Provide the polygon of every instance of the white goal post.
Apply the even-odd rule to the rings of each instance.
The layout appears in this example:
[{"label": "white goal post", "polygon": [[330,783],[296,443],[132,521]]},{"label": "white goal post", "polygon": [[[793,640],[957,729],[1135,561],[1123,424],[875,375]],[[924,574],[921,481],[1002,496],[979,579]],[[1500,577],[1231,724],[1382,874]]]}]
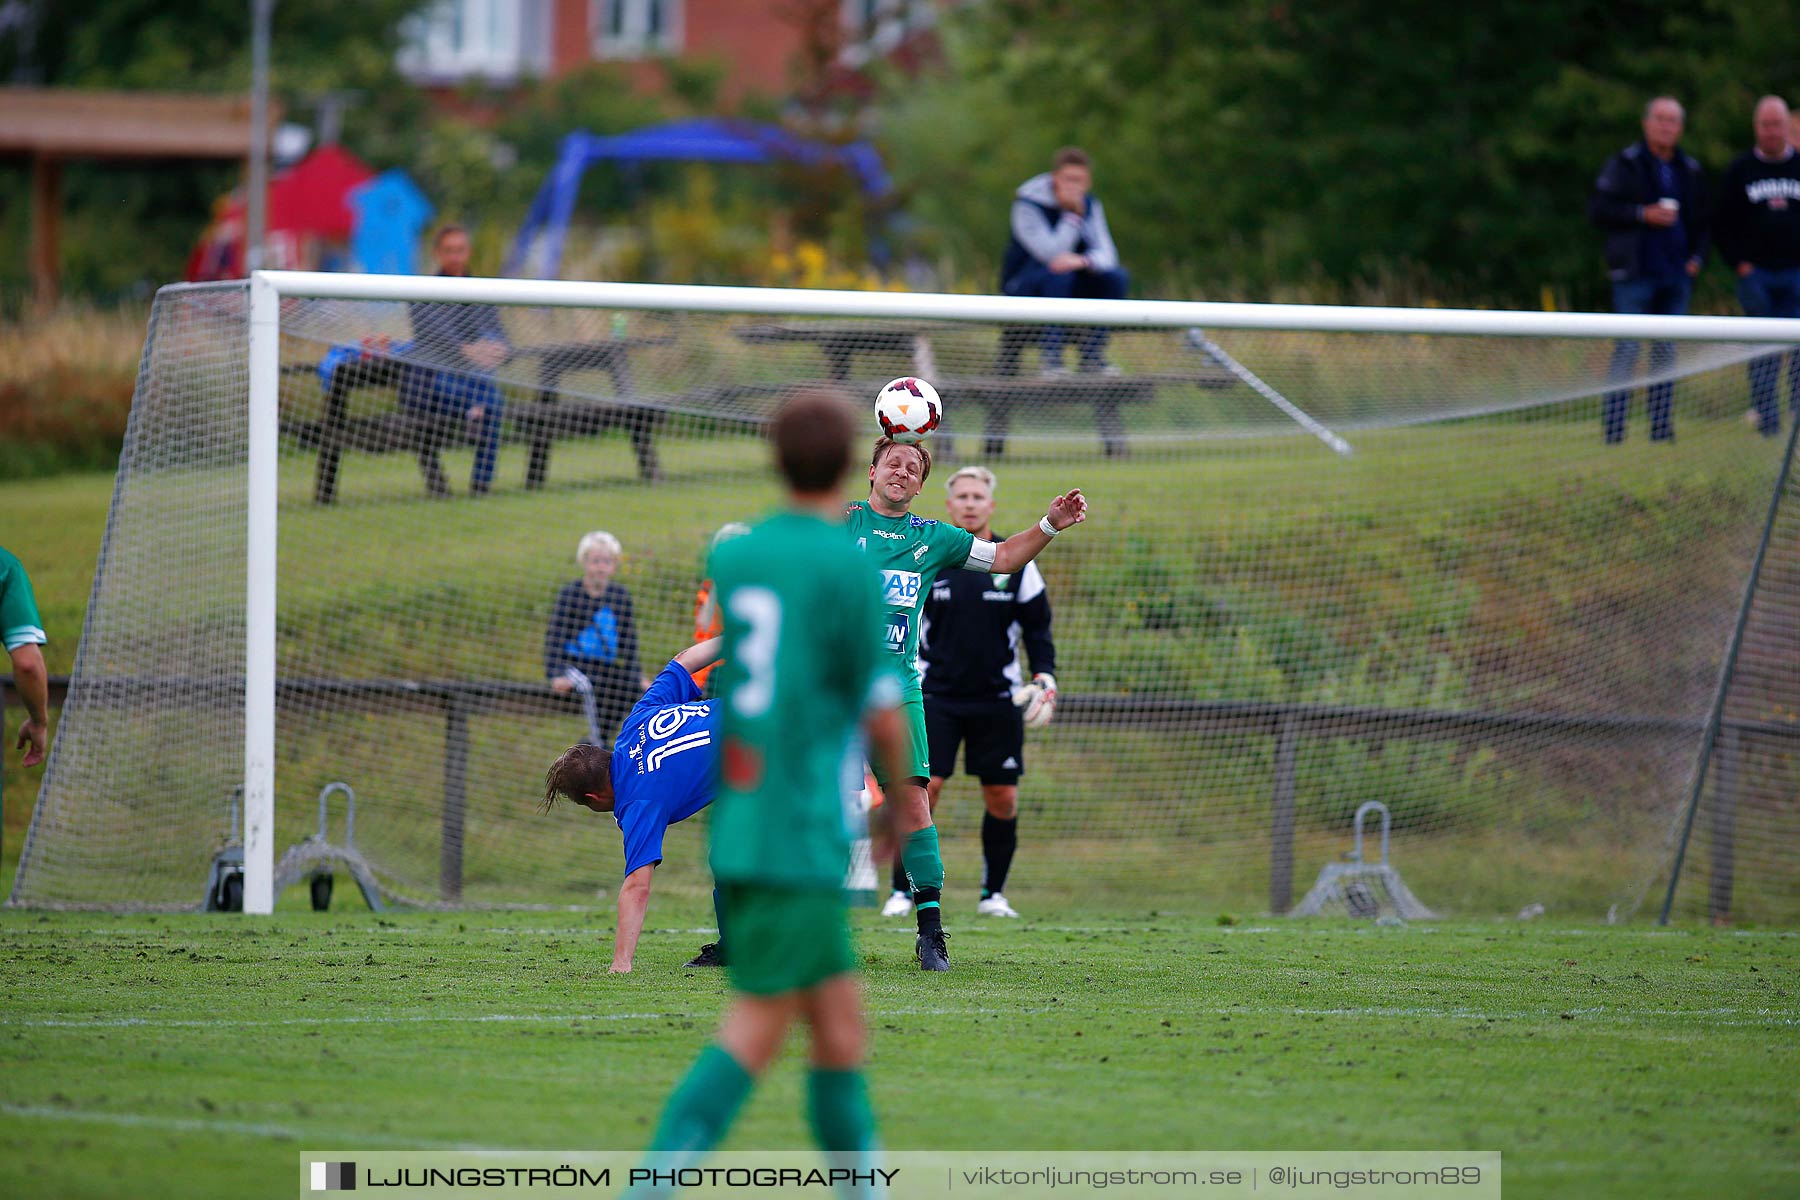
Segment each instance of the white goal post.
[{"label": "white goal post", "polygon": [[[976,296],[262,272],[242,281],[167,286],[156,297],[66,700],[7,902],[14,907],[279,911],[299,880],[328,907],[330,872],[348,869],[373,907],[584,907],[608,904],[622,877],[614,823],[543,801],[544,771],[574,741],[611,742],[658,669],[713,628],[706,558],[716,539],[779,501],[762,434],[784,395],[813,386],[868,399],[897,374],[931,378],[946,401],[914,519],[967,521],[946,481],[988,479],[995,537],[1035,524],[1050,496],[1082,486],[1093,518],[1037,563],[1048,613],[1001,671],[1052,667],[1061,687],[1055,724],[1023,735],[1020,854],[1004,890],[1028,909],[1285,913],[1373,804],[1391,816],[1394,869],[1433,914],[1631,915],[1669,894],[1684,918],[1800,921],[1800,677],[1792,671],[1793,613],[1800,610],[1800,445],[1793,436],[1800,321]],[[952,901],[968,903],[985,865],[978,786],[964,758],[938,809]],[[671,826],[658,894],[705,902],[704,820]],[[1022,604],[1014,576],[992,575],[980,598]],[[592,682],[586,711],[558,686],[573,670]],[[328,799],[341,794],[351,812],[327,835]]]},{"label": "white goal post", "polygon": [[904,294],[469,278],[409,277],[258,271],[249,280],[248,492],[244,800],[244,910],[253,913],[270,913],[274,906],[276,723],[276,610],[278,453],[283,301],[307,300],[425,302],[857,319],[1184,330],[1246,330],[1513,338],[1618,339],[1755,344],[1800,343],[1800,322],[1763,319],[1153,301],[1087,301],[964,295]]}]

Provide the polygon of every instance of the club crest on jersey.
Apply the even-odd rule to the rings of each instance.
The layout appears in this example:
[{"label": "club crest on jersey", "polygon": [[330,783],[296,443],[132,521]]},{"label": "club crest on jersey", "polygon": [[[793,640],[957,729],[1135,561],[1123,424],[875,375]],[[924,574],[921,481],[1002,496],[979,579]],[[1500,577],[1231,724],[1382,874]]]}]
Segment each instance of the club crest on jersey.
[{"label": "club crest on jersey", "polygon": [[922,562],[923,557],[929,552],[929,544],[922,544],[913,551],[914,563]]}]

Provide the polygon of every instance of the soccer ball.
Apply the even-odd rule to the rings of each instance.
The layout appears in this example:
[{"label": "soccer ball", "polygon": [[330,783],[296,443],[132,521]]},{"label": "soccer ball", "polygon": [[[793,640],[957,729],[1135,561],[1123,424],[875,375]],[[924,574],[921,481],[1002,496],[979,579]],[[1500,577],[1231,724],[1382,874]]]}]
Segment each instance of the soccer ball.
[{"label": "soccer ball", "polygon": [[876,403],[876,416],[884,435],[896,442],[917,444],[940,425],[943,411],[942,401],[934,387],[926,381],[913,377],[903,377],[891,381],[878,392]]}]

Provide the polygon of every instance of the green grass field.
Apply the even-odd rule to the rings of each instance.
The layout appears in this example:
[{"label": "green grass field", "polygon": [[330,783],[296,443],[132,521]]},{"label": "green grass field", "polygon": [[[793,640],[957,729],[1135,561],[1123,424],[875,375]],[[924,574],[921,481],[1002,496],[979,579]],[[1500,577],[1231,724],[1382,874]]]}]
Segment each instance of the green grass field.
[{"label": "green grass field", "polygon": [[[979,925],[968,915],[976,870],[971,795],[950,793],[945,809],[954,973],[929,979],[913,969],[907,930],[859,913],[874,1041],[871,1081],[890,1148],[918,1149],[1500,1150],[1510,1196],[1800,1195],[1793,1080],[1800,1065],[1800,937],[1789,931],[1568,924],[1658,870],[1666,821],[1635,798],[1610,810],[1521,750],[1517,762],[1320,742],[1299,756],[1298,887],[1345,844],[1341,809],[1427,775],[1444,807],[1401,835],[1399,863],[1425,902],[1463,894],[1462,914],[1509,911],[1558,887],[1557,923],[1493,920],[1387,926],[1230,918],[1262,904],[1268,738],[1187,747],[1212,784],[1202,804],[1172,778],[1162,825],[1095,847],[1086,834],[1151,793],[1112,765],[1155,760],[1126,736],[1068,727],[1043,740],[1023,801],[1032,820],[1012,893],[1030,920]],[[294,888],[272,919],[0,912],[0,1197],[288,1195],[303,1149],[635,1149],[723,1007],[724,979],[679,966],[710,933],[696,828],[678,832],[634,976],[608,977],[617,837],[601,826],[528,812],[543,759],[571,730],[495,720],[474,727],[476,815],[469,865],[500,880],[579,879],[589,911],[367,915],[340,878],[338,913],[310,914]],[[1001,523],[1022,524],[1042,495],[1079,480],[1096,503],[1096,524],[1054,550],[1073,690],[1129,695],[1147,685],[1188,697],[1402,706],[1535,703],[1601,707],[1678,687],[1717,651],[1702,622],[1729,613],[1772,454],[1728,414],[1684,414],[1679,457],[1639,441],[1596,457],[1592,422],[1481,421],[1357,434],[1360,456],[1339,462],[1295,440],[1151,446],[1129,461],[1081,459],[1092,447],[1019,446],[1005,464]],[[497,494],[480,504],[428,504],[406,456],[348,457],[339,509],[310,508],[311,457],[283,464],[284,620],[316,632],[355,600],[332,645],[361,669],[399,676],[535,679],[543,611],[581,529],[619,529],[651,659],[681,645],[700,546],[719,521],[772,497],[747,440],[694,438],[665,443],[666,484],[643,489],[619,438],[559,447],[548,490],[521,492],[522,449],[505,449]],[[0,485],[0,538],[32,567],[57,673],[71,668],[114,479],[94,473]],[[354,740],[318,733],[282,764],[283,845],[309,825],[317,779],[425,764],[419,812],[435,803],[440,729],[369,726]],[[742,1149],[804,1146],[800,1065],[790,1057],[751,1103],[729,1145]],[[8,755],[0,895],[9,883],[38,779]],[[1793,924],[1792,867],[1749,870],[1738,885],[1762,921]],[[1672,618],[1595,640],[1591,621],[1640,607]],[[122,758],[152,768],[165,731],[147,722]],[[1504,650],[1510,667],[1459,654],[1475,642]],[[1084,852],[1130,868],[1099,883]],[[424,863],[436,863],[431,826],[415,822]],[[469,466],[464,452],[445,464],[460,491]],[[1058,810],[1098,786],[1106,804]],[[192,593],[140,598],[182,610]],[[381,830],[378,798],[358,829]],[[1773,862],[1792,837],[1765,834]]]},{"label": "green grass field", "polygon": [[[1800,1131],[1791,1087],[1800,1062],[1800,939],[1790,933],[1559,927],[1502,922],[1388,928],[1340,923],[1219,926],[1193,914],[1093,920],[1075,905],[1048,921],[985,923],[951,912],[953,973],[929,978],[913,968],[906,929],[859,914],[873,1039],[871,1081],[886,1144],[894,1150],[1501,1150],[1508,1197],[1777,1196],[1800,1192]],[[643,1146],[667,1089],[706,1039],[724,1003],[724,979],[679,967],[707,933],[708,910],[691,900],[659,898],[632,977],[608,977],[608,914],[405,915],[283,913],[272,919],[0,913],[0,1196],[230,1197],[291,1195],[297,1154],[306,1149],[628,1149]],[[798,1055],[789,1054],[749,1104],[728,1146],[750,1150],[806,1146]]]}]

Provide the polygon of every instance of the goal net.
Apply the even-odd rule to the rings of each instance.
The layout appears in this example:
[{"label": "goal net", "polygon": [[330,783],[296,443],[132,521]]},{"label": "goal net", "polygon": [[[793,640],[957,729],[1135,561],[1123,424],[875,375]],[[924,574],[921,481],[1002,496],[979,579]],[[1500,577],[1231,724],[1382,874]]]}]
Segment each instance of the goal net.
[{"label": "goal net", "polygon": [[[1800,632],[1800,517],[1782,348],[1794,322],[1072,301],[276,274],[253,285],[170,286],[155,305],[73,681],[12,894],[16,906],[199,907],[217,863],[266,854],[281,886],[350,857],[389,904],[608,905],[623,866],[614,822],[565,805],[538,812],[546,765],[575,741],[610,737],[644,681],[693,640],[705,555],[721,526],[755,519],[779,498],[760,431],[787,387],[829,380],[866,405],[886,379],[913,373],[935,382],[947,406],[918,515],[945,518],[944,481],[973,462],[996,472],[997,535],[1027,527],[1060,490],[1083,487],[1092,516],[1043,552],[1062,699],[1053,725],[1028,733],[1011,898],[1031,916],[1063,910],[1287,912],[1351,849],[1355,813],[1374,800],[1391,816],[1390,865],[1422,907],[1443,915],[1655,916],[1683,845],[1677,915],[1800,920]],[[960,760],[939,808],[951,910],[972,909],[980,876],[981,793]],[[657,887],[706,889],[703,816],[671,830]],[[623,548],[611,577],[584,577],[576,546],[600,530]],[[1774,381],[1781,407],[1752,408],[1751,376]],[[269,350],[265,388],[252,387],[255,338]],[[553,623],[562,594],[577,619]]]}]

